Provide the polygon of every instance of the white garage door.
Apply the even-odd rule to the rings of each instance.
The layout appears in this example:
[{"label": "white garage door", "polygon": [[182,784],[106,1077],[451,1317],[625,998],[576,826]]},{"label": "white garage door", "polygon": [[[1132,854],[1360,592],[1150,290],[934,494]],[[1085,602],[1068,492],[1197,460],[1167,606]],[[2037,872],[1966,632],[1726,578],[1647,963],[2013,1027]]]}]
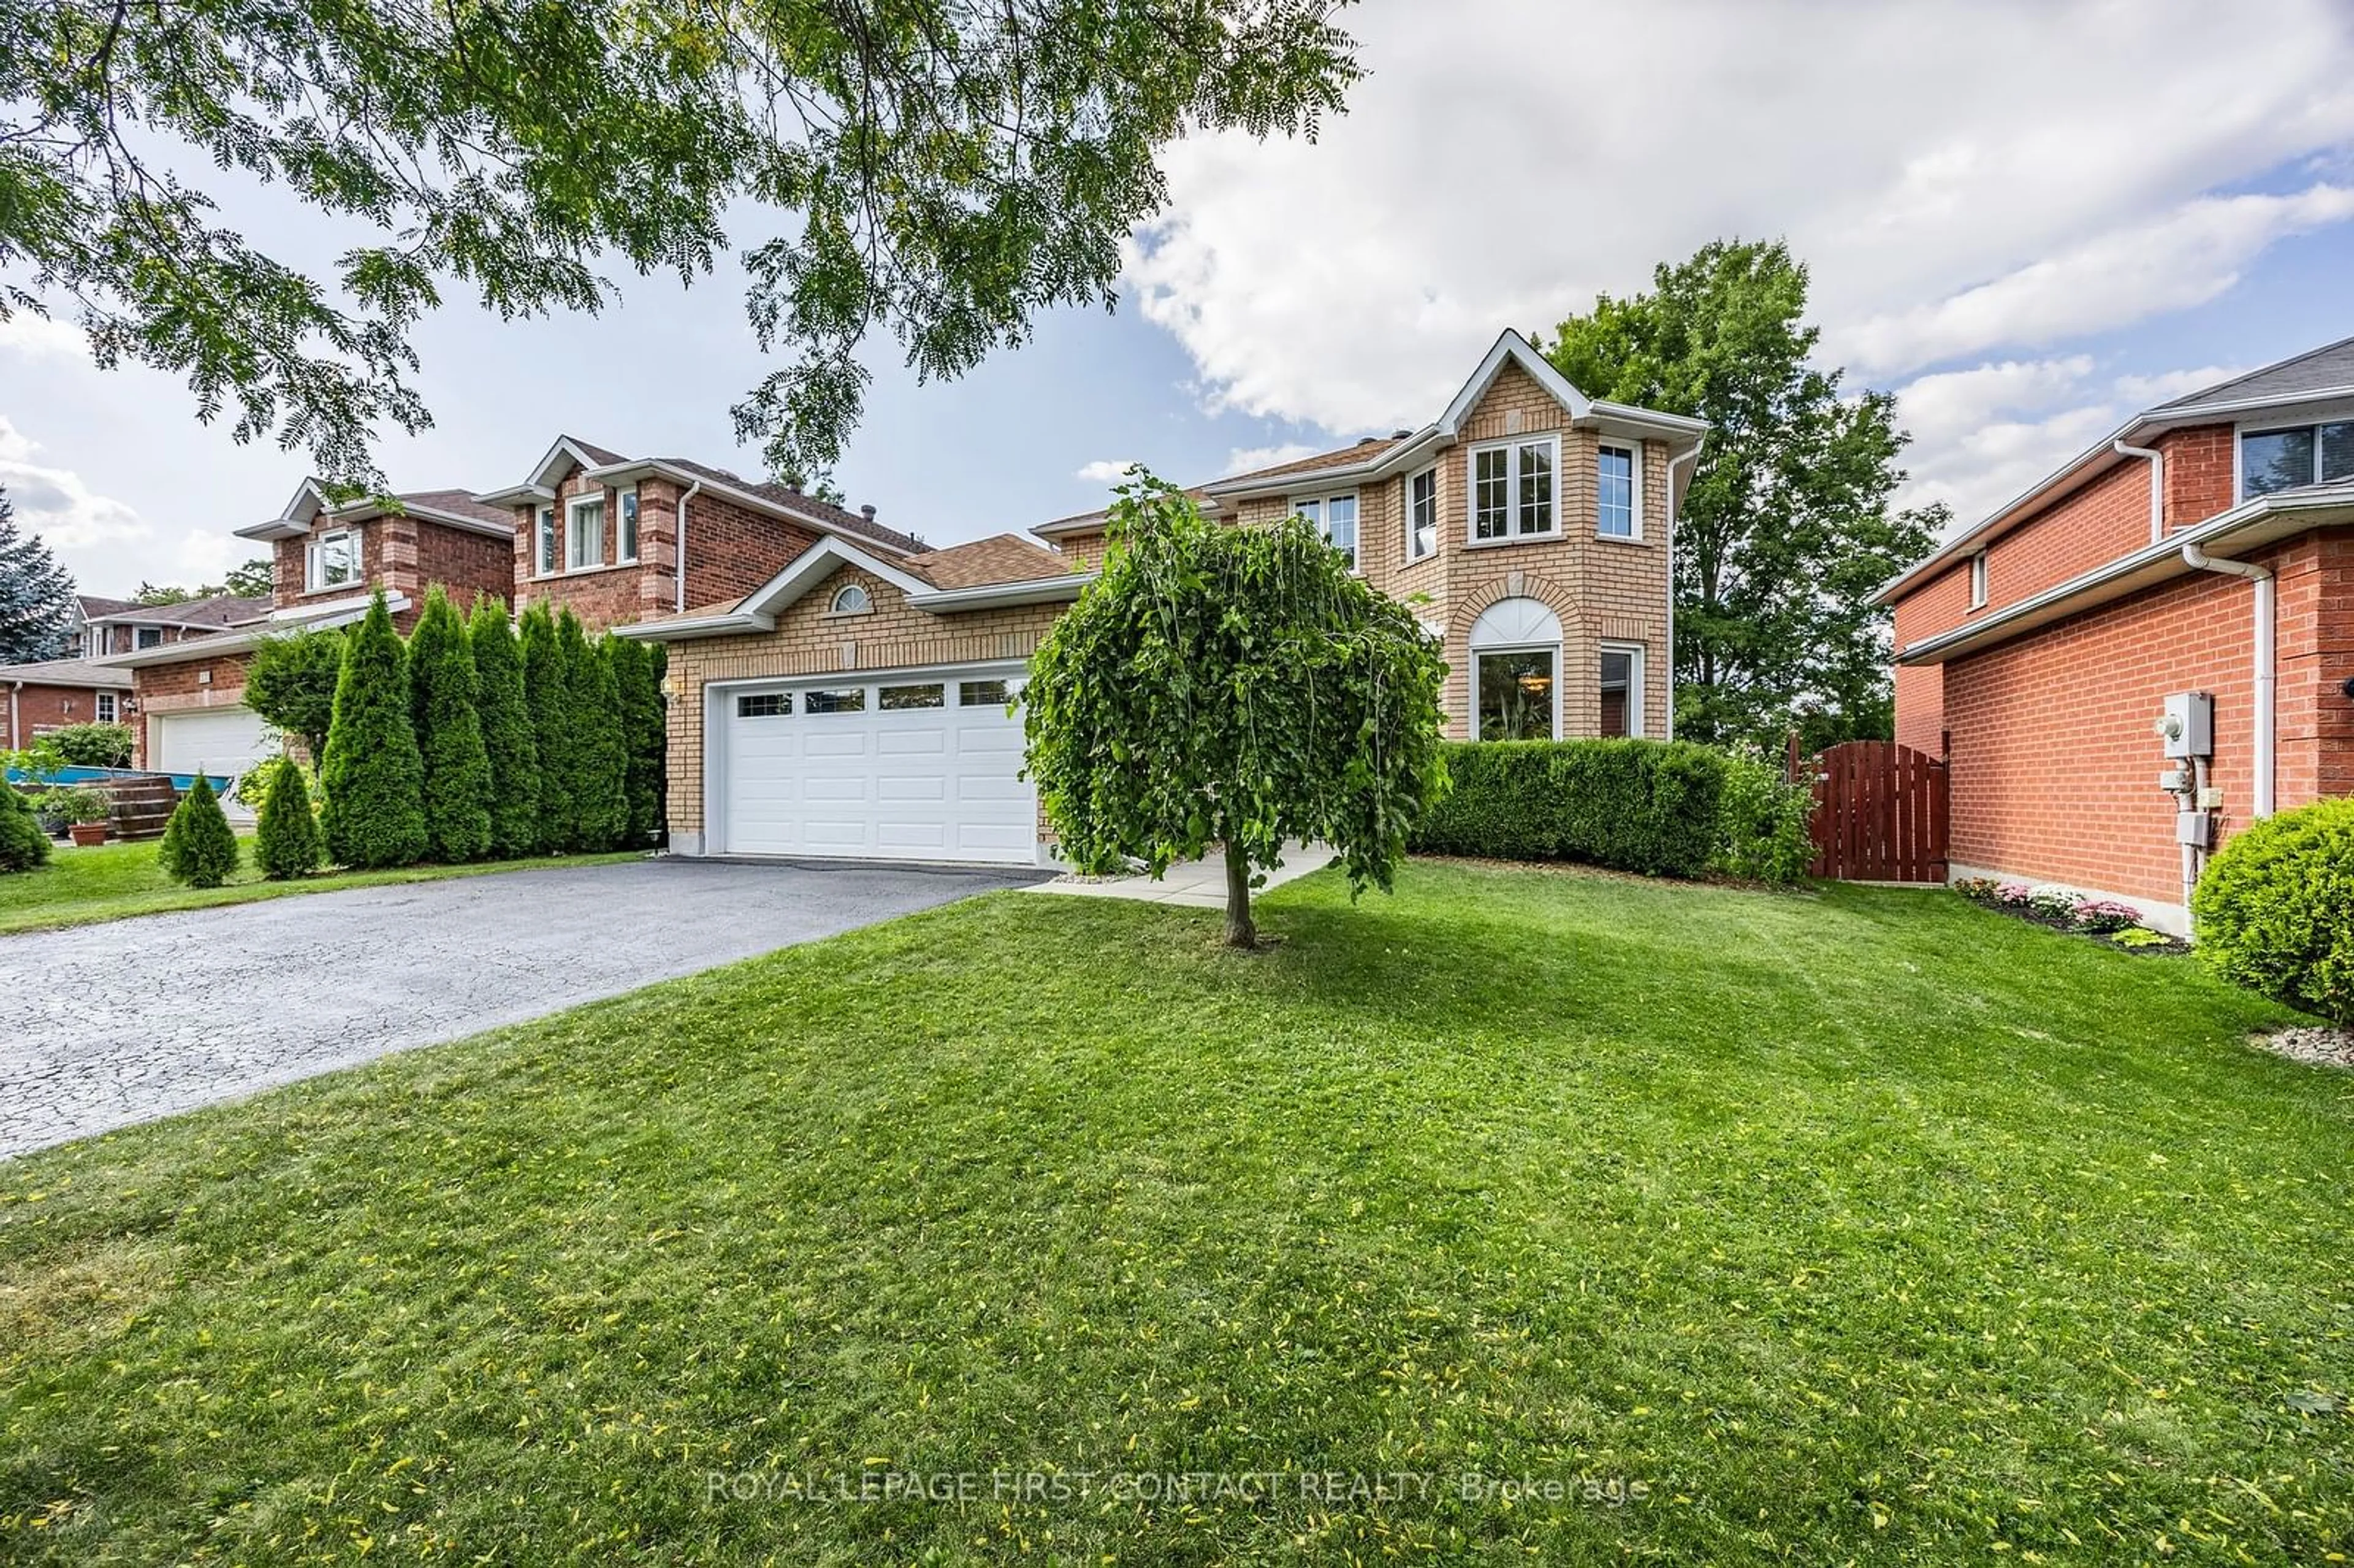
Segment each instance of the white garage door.
[{"label": "white garage door", "polygon": [[189,775],[200,770],[216,777],[239,775],[278,754],[280,747],[260,717],[248,707],[238,705],[185,713],[152,715],[149,721],[151,745],[147,766],[154,771]]},{"label": "white garage door", "polygon": [[1023,752],[1022,724],[1005,709],[1018,681],[1001,673],[832,680],[730,692],[726,697],[717,853],[1031,864],[1037,855],[1034,791],[1019,775]]}]

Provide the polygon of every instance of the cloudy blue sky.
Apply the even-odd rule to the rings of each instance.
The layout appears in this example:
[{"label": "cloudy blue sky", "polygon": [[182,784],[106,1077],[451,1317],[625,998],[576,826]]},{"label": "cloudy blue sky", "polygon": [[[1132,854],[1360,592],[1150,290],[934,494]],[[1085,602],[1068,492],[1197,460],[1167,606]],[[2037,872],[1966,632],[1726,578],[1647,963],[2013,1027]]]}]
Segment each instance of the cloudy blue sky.
[{"label": "cloudy blue sky", "polygon": [[[1347,13],[1372,75],[1315,144],[1197,138],[1171,150],[1172,207],[1133,243],[1119,310],[1045,318],[1033,344],[956,385],[917,387],[879,343],[870,415],[838,477],[852,500],[938,544],[1008,530],[1099,503],[1107,475],[1131,460],[1187,482],[1432,417],[1500,327],[1543,328],[1717,236],[1783,236],[1811,266],[1825,357],[1857,385],[1895,389],[1914,437],[1907,500],[1945,499],[1965,521],[2006,500],[2139,406],[2354,332],[2354,8],[2338,0],[1854,5],[1374,0]],[[623,276],[621,306],[599,318],[506,324],[461,305],[436,317],[419,339],[432,430],[384,440],[380,461],[398,489],[515,482],[561,430],[636,455],[683,455],[758,471],[733,445],[727,408],[763,370],[742,320],[740,278],[725,273],[692,289]],[[304,475],[301,459],[199,424],[186,389],[157,374],[90,367],[71,328],[24,320],[0,327],[0,483],[91,592],[214,575],[250,553],[228,531],[275,514]],[[301,211],[260,204],[250,234],[297,257],[323,246]]]}]

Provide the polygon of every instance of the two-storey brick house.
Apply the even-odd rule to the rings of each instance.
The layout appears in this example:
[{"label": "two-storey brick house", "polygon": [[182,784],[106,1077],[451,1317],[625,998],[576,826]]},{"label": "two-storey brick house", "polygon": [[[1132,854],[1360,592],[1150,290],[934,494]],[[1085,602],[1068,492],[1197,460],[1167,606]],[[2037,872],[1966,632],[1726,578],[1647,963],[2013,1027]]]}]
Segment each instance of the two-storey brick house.
[{"label": "two-storey brick house", "polygon": [[[1879,591],[1895,613],[1897,739],[1949,760],[1952,874],[2007,876],[2126,898],[2173,930],[2187,929],[2187,898],[2209,848],[2247,820],[2354,787],[2354,338],[2349,339],[2160,405],[2140,414]],[[2203,755],[2176,758],[2154,729],[2170,698],[2194,695],[2213,733]]]},{"label": "two-storey brick house", "polygon": [[297,629],[346,625],[364,615],[373,591],[384,589],[398,628],[412,627],[428,588],[439,584],[464,606],[479,596],[505,599],[512,590],[512,523],[506,512],[478,503],[465,489],[407,492],[390,503],[370,501],[334,504],[316,482],[305,482],[278,517],[235,532],[272,548],[273,592],[270,600],[242,600],[247,611],[202,636],[136,648],[106,660],[133,674],[135,761],[142,767],[172,773],[236,774],[277,753],[277,739],[242,699],[251,649],[261,638]]},{"label": "two-storey brick house", "polygon": [[[1039,863],[1046,853],[1033,789],[1020,779],[1022,726],[1005,708],[1044,631],[1095,576],[1106,548],[1101,512],[1037,526],[1052,551],[1009,535],[941,551],[893,555],[837,533],[737,599],[688,597],[699,609],[624,631],[671,644],[671,843],[675,852]],[[1203,486],[1193,493],[1211,515],[1245,526],[1295,512],[1310,516],[1373,588],[1411,601],[1451,667],[1443,705],[1450,736],[1500,738],[1670,735],[1672,521],[1706,429],[1701,421],[1587,399],[1516,334],[1505,334],[1437,419],[1418,429]]]}]

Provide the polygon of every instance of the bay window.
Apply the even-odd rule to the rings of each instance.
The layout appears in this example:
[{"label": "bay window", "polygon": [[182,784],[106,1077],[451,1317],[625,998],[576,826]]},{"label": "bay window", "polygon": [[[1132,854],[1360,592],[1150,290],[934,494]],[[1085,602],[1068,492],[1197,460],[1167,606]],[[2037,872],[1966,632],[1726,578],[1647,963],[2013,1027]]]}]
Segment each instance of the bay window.
[{"label": "bay window", "polygon": [[535,569],[536,575],[544,577],[554,575],[557,568],[557,534],[554,507],[543,506],[537,510],[536,524]]},{"label": "bay window", "polygon": [[619,499],[619,514],[617,526],[617,561],[625,564],[637,562],[640,552],[639,529],[639,497],[633,489],[620,493]]},{"label": "bay window", "polygon": [[1597,495],[1597,531],[1603,537],[1630,539],[1640,537],[1637,453],[1630,448],[1606,444],[1597,448],[1596,492]]},{"label": "bay window", "polygon": [[1642,710],[1642,649],[1638,644],[1602,644],[1599,658],[1600,686],[1599,734],[1606,737],[1640,737],[1644,732]]},{"label": "bay window", "polygon": [[1489,541],[1551,535],[1556,532],[1554,479],[1557,453],[1557,440],[1550,437],[1476,449],[1471,452],[1469,474],[1472,500],[1472,540]]},{"label": "bay window", "polygon": [[1437,532],[1437,468],[1432,468],[1413,475],[1408,482],[1407,558],[1411,561],[1426,558],[1435,553]]}]

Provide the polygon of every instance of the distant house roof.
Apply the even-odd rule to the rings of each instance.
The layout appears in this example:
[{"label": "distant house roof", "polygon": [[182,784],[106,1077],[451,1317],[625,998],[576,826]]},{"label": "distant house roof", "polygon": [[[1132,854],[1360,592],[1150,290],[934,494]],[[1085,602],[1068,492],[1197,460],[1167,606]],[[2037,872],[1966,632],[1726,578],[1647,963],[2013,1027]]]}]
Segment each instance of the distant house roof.
[{"label": "distant house roof", "polygon": [[135,601],[89,595],[79,595],[76,599],[82,616],[85,620],[93,620],[141,608]]},{"label": "distant house roof", "polygon": [[0,667],[0,687],[19,683],[100,689],[130,689],[133,681],[130,671],[106,667],[84,660],[62,659]]},{"label": "distant house roof", "polygon": [[2354,337],[2347,338],[2156,406],[2149,413],[2158,415],[2231,411],[2252,402],[2267,403],[2344,394],[2354,397]]},{"label": "distant house roof", "polygon": [[269,541],[300,537],[308,534],[322,516],[337,523],[360,523],[394,514],[395,503],[401,513],[469,531],[512,539],[515,527],[512,513],[481,503],[470,488],[437,488],[401,493],[386,500],[370,497],[344,503],[331,502],[324,487],[316,479],[306,479],[276,519],[233,530],[240,537]]},{"label": "distant house roof", "polygon": [[135,625],[159,625],[217,630],[267,617],[273,602],[269,598],[223,595],[148,607],[133,603],[101,616],[90,616],[90,620]]}]

